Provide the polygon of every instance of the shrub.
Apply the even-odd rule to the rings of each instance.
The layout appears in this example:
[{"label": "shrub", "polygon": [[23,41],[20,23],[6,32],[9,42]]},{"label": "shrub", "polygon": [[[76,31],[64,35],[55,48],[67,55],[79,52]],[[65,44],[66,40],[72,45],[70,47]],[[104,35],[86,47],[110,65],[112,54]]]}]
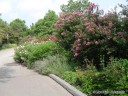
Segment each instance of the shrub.
[{"label": "shrub", "polygon": [[40,38],[33,37],[31,36],[27,36],[23,38],[22,39],[20,42],[20,43],[27,42],[33,42],[38,43],[36,42],[41,43],[47,41],[57,41],[57,37],[53,35],[49,35],[51,36],[44,36]]},{"label": "shrub", "polygon": [[68,55],[64,49],[55,42],[51,41],[45,41],[47,42],[39,43],[29,42],[21,44],[20,46],[15,49],[15,54],[14,59],[19,62],[27,64],[28,67],[32,67],[32,64],[37,60],[38,60],[48,57],[46,56],[51,56],[59,53],[66,56]]},{"label": "shrub", "polygon": [[59,76],[61,76],[61,74],[67,71],[72,70],[69,64],[68,63],[68,59],[64,56],[57,54],[56,55],[50,56],[47,57],[40,61],[36,61],[33,67],[34,69],[35,70],[41,74],[46,74],[44,75],[49,74],[51,74],[49,73],[55,74]]},{"label": "shrub", "polygon": [[28,55],[32,48],[33,48],[38,45],[38,43],[30,42],[26,42],[22,44],[16,48],[15,47],[15,51],[14,60],[21,63],[26,63],[28,59]]},{"label": "shrub", "polygon": [[96,74],[98,73],[95,67],[91,64],[87,66],[86,70],[79,69],[77,70],[76,71],[79,77],[78,77],[80,84],[79,89],[83,92],[90,95],[92,92],[94,88],[94,84],[92,83],[94,79]]},{"label": "shrub", "polygon": [[38,40],[38,39],[29,35],[27,36],[22,38],[20,42],[20,43],[29,42],[37,42]]},{"label": "shrub", "polygon": [[43,19],[38,20],[35,24],[35,26],[34,26],[32,31],[34,31],[33,34],[34,35],[40,38],[44,36],[51,35],[54,33],[54,23],[57,21],[58,17],[54,11],[50,10],[49,9],[48,14],[47,12]]},{"label": "shrub", "polygon": [[31,53],[30,51],[28,55],[28,60],[29,62],[33,62],[40,59],[44,58],[48,56],[53,56],[51,55],[59,54],[59,53],[64,55],[66,51],[55,42],[51,41],[48,41],[44,42],[40,44],[37,45],[31,49]]},{"label": "shrub", "polygon": [[[108,66],[104,68],[104,70],[99,72],[95,70],[95,72],[93,69],[89,70],[89,69],[84,71],[84,75],[82,79],[81,78],[82,86],[81,85],[82,89],[83,92],[87,92],[89,94],[93,94],[93,91],[94,92],[97,91],[109,91],[107,92],[109,93],[95,93],[94,94],[99,94],[103,95],[108,94],[111,96],[113,94],[109,92],[113,91],[121,91],[125,93],[122,93],[122,96],[123,96],[123,95],[128,93],[128,85],[127,87],[128,83],[128,60],[124,59],[111,59]],[[121,96],[121,93],[120,94]]]},{"label": "shrub", "polygon": [[114,91],[112,90],[119,91],[125,91],[123,92],[128,93],[128,60],[124,59],[118,59],[120,60],[116,59],[111,59],[110,63],[109,63],[108,67],[105,68],[100,74],[95,77],[95,81],[94,79],[93,82],[95,85],[94,90],[101,90],[105,91],[103,90]]},{"label": "shrub", "polygon": [[[103,67],[105,68],[101,71],[97,71],[97,69],[91,64],[88,65],[85,70],[78,68],[75,72],[69,71],[65,72],[61,75],[63,79],[70,83],[83,92],[89,95],[90,96],[100,95],[101,96],[103,95],[112,96],[118,95],[123,96],[128,96],[125,94],[128,94],[128,60],[124,59],[114,59],[112,57],[107,67]],[[114,93],[114,91],[121,92],[123,93]],[[106,90],[106,94],[105,92]]]},{"label": "shrub", "polygon": [[63,73],[61,77],[66,81],[70,83],[71,84],[77,84],[78,80],[78,74],[75,72],[71,71],[67,71]]},{"label": "shrub", "polygon": [[87,59],[94,62],[93,63],[97,66],[98,69],[100,62],[100,58],[101,56],[104,57],[104,60],[107,64],[109,61],[109,57],[113,56],[116,57],[123,57],[127,58],[128,56],[123,53],[128,52],[126,49],[126,32],[120,29],[122,24],[120,20],[119,21],[118,16],[115,12],[111,12],[109,13],[104,15],[100,15],[100,11],[99,10],[95,12],[93,11],[97,8],[95,4],[91,5],[90,5],[88,9],[88,12],[78,12],[80,11],[69,13],[62,13],[56,23],[56,28],[58,40],[61,45],[65,47],[64,48],[73,52],[75,60],[81,62],[81,63],[85,63],[85,59]]},{"label": "shrub", "polygon": [[16,44],[3,44],[2,47],[2,49],[4,49],[16,47]]}]

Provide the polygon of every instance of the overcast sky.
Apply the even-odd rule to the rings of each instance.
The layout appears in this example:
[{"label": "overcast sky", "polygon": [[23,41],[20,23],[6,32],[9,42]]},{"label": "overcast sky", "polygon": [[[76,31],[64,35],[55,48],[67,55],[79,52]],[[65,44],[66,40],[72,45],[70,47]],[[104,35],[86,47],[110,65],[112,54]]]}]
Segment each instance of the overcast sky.
[{"label": "overcast sky", "polygon": [[[9,23],[11,21],[15,19],[15,18],[19,18],[26,21],[26,23],[28,26],[32,24],[33,23],[35,23],[38,19],[43,18],[43,17],[49,9],[53,10],[57,13],[61,12],[60,11],[60,5],[64,4],[68,4],[67,3],[68,0],[0,0],[0,13],[2,13],[2,14],[1,18]],[[123,4],[121,3],[126,4],[125,0],[89,0],[99,5],[100,7],[101,8],[105,10],[106,11],[112,8],[119,3],[121,4]]]}]

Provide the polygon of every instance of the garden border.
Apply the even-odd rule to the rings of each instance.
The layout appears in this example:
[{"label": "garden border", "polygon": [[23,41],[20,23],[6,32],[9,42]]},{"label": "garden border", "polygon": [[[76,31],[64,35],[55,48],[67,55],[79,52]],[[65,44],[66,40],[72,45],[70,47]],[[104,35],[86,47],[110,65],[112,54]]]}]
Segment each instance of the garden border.
[{"label": "garden border", "polygon": [[63,80],[57,76],[53,74],[49,74],[50,79],[51,78],[59,84],[64,88],[70,93],[74,96],[87,96],[87,95],[78,90],[72,86],[68,83]]}]

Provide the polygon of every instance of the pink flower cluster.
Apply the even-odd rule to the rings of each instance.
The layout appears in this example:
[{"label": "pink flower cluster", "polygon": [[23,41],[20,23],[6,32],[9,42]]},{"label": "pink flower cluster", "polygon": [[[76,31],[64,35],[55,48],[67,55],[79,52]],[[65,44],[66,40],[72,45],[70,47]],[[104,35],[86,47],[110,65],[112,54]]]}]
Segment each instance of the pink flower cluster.
[{"label": "pink flower cluster", "polygon": [[96,8],[98,6],[93,3],[89,6],[88,5],[88,9]]},{"label": "pink flower cluster", "polygon": [[[90,14],[82,12],[75,12],[71,13],[66,13],[60,14],[60,17],[56,23],[56,27],[59,31],[60,36],[64,37],[63,38],[62,43],[65,39],[66,42],[71,39],[72,42],[68,42],[71,47],[71,48],[74,53],[74,57],[82,56],[86,54],[87,56],[90,51],[91,54],[91,51],[96,50],[95,48],[100,48],[102,50],[107,50],[103,47],[108,47],[108,50],[110,49],[109,47],[111,47],[109,43],[113,40],[115,42],[119,41],[118,40],[123,38],[124,34],[121,32],[117,32],[115,35],[115,32],[113,28],[114,26],[114,24],[112,20],[114,18],[113,14],[110,13],[103,16],[103,15],[98,16],[94,15],[97,13],[91,14]],[[94,4],[91,4],[88,8],[88,9],[92,9],[98,7]],[[98,50],[100,49],[96,49]],[[106,45],[107,44],[109,45]]]}]

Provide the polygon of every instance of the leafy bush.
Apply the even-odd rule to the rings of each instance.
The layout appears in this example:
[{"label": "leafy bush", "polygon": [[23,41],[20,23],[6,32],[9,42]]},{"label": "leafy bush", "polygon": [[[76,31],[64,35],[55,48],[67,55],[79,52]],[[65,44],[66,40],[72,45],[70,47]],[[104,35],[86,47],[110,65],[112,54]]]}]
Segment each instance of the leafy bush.
[{"label": "leafy bush", "polygon": [[127,58],[128,56],[127,54],[123,54],[127,52],[128,52],[126,49],[126,32],[120,29],[122,24],[120,20],[119,21],[118,16],[115,12],[111,12],[109,13],[104,15],[100,15],[100,11],[94,11],[98,7],[94,4],[93,4],[88,7],[87,12],[83,12],[79,11],[75,12],[62,13],[56,23],[56,28],[58,40],[61,45],[65,47],[64,48],[73,52],[75,60],[81,62],[81,63],[85,63],[85,59],[87,59],[94,62],[92,63],[94,63],[98,69],[100,63],[100,58],[101,56],[104,57],[104,60],[107,64],[109,61],[109,57],[114,56],[114,57],[118,57]]},{"label": "leafy bush", "polygon": [[53,35],[49,35],[51,36],[43,36],[42,38],[38,38],[30,36],[27,36],[23,38],[22,39],[20,42],[21,43],[26,42],[30,42],[41,43],[45,41],[57,41],[57,37]]},{"label": "leafy bush", "polygon": [[44,42],[40,44],[37,45],[31,49],[31,53],[30,51],[28,55],[28,60],[29,62],[33,62],[40,59],[44,58],[48,56],[53,56],[51,55],[59,54],[59,53],[64,55],[66,51],[55,42],[51,41],[48,41]]},{"label": "leafy bush", "polygon": [[51,56],[59,53],[66,56],[68,55],[64,49],[55,42],[51,41],[45,41],[47,42],[39,43],[29,42],[21,44],[20,46],[15,49],[15,54],[14,59],[19,62],[25,63],[30,67],[31,67],[33,63],[37,60],[38,60],[48,57],[46,56]]},{"label": "leafy bush", "polygon": [[44,36],[51,35],[54,33],[54,25],[58,18],[58,17],[54,11],[50,10],[46,13],[46,14],[43,19],[38,20],[35,24],[35,26],[33,26],[32,32],[33,30],[33,35],[39,37],[40,38]]},{"label": "leafy bush", "polygon": [[2,47],[2,49],[4,49],[16,47],[16,44],[3,44]]},{"label": "leafy bush", "polygon": [[33,67],[34,69],[35,70],[41,74],[46,74],[44,75],[49,74],[51,74],[49,73],[55,74],[59,76],[61,76],[61,74],[67,71],[72,70],[69,64],[68,63],[68,59],[64,56],[57,54],[56,55],[50,56],[47,57],[40,61],[36,61]]},{"label": "leafy bush", "polygon": [[37,42],[39,40],[36,38],[31,36],[27,36],[23,38],[22,38],[20,42],[20,43],[29,42]]},{"label": "leafy bush", "polygon": [[[117,94],[121,96],[126,96],[124,95],[128,94],[128,60],[124,59],[112,59],[111,57],[111,59],[108,66],[103,68],[105,69],[101,71],[97,71],[97,69],[91,64],[87,66],[86,71],[85,69],[83,70],[79,68],[74,72],[70,71],[64,72],[61,77],[68,82],[73,85],[80,90],[85,93],[92,96],[93,95],[100,95],[100,96],[104,95],[113,96],[117,95]],[[113,91],[121,91],[123,92],[118,94],[111,93]],[[98,91],[101,91],[101,93],[98,93]],[[107,93],[102,93],[106,91]]]},{"label": "leafy bush", "polygon": [[71,84],[77,84],[78,78],[78,74],[75,72],[71,71],[67,71],[63,73],[61,77],[66,81],[70,83]]},{"label": "leafy bush", "polygon": [[28,59],[28,55],[32,48],[34,48],[37,44],[38,46],[38,43],[30,42],[26,42],[22,44],[16,48],[15,49],[15,53],[14,57],[15,61],[22,63],[26,63]]},{"label": "leafy bush", "polygon": [[92,83],[95,84],[94,90],[103,90],[114,91],[112,90],[119,91],[125,91],[123,92],[128,93],[128,60],[124,59],[118,59],[120,60],[116,59],[111,59],[111,61],[108,66],[109,67],[104,68],[104,70],[99,74],[95,77]]}]

